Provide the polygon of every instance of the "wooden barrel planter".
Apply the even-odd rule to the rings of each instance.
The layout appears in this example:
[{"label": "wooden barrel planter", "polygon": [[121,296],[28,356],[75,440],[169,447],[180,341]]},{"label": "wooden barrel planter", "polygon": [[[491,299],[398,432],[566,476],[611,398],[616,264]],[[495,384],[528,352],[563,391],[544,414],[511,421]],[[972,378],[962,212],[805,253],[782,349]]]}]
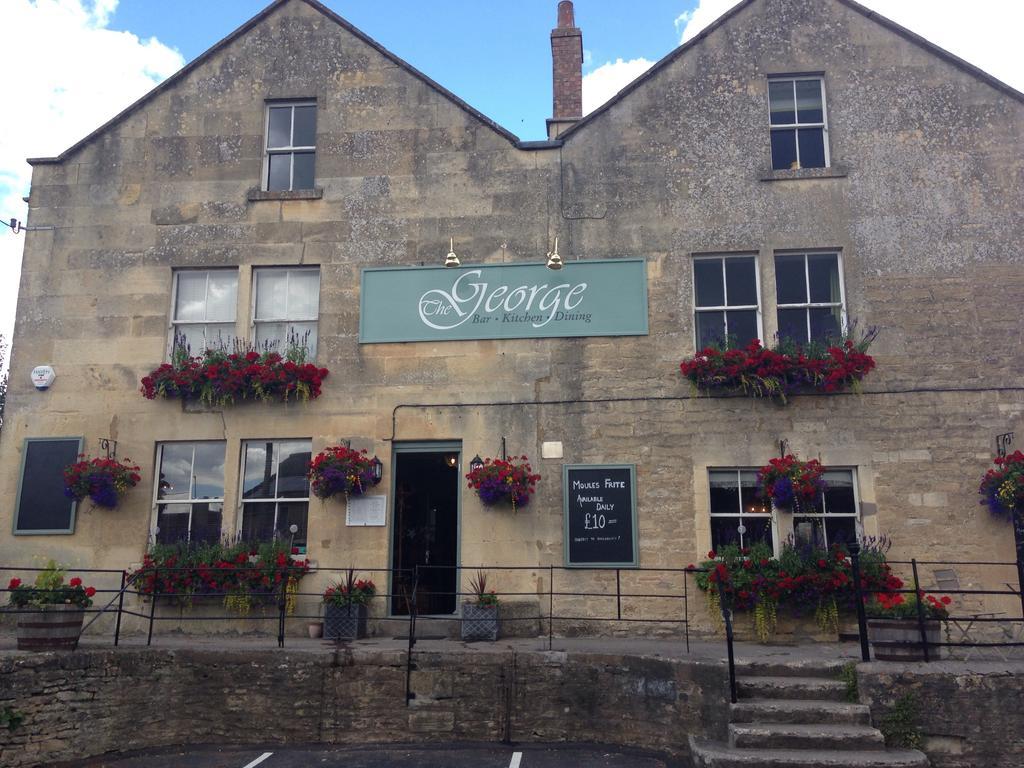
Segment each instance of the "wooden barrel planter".
[{"label": "wooden barrel planter", "polygon": [[19,613],[17,620],[17,649],[22,650],[38,651],[57,650],[76,650],[83,623],[85,612],[81,607],[74,605],[57,604],[42,606],[30,613]]},{"label": "wooden barrel planter", "polygon": [[[925,656],[920,627],[915,619],[879,619],[873,618],[868,620],[868,635],[874,659],[882,661],[925,661]],[[924,622],[925,636],[928,647],[929,659],[935,660],[940,657],[941,625],[938,620],[931,619]]]}]

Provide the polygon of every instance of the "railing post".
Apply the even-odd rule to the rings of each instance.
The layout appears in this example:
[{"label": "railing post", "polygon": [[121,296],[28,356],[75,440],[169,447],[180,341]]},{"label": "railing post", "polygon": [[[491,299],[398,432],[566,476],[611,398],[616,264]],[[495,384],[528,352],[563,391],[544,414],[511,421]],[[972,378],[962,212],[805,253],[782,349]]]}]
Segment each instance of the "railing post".
[{"label": "railing post", "polygon": [[160,591],[159,566],[154,566],[154,581],[155,587],[150,597],[151,601],[149,617],[149,623],[147,641],[147,646],[151,646],[153,631],[155,608]]},{"label": "railing post", "polygon": [[1015,540],[1016,562],[1018,581],[1018,593],[1021,603],[1021,617],[1024,622],[1024,510],[1014,508],[1012,515],[1012,522]]},{"label": "railing post", "polygon": [[548,651],[552,650],[553,642],[553,565],[549,565],[549,610],[548,621],[549,625],[548,638]]},{"label": "railing post", "polygon": [[870,662],[870,649],[868,637],[866,614],[861,582],[860,559],[861,544],[855,540],[851,542],[848,548],[851,561],[851,569],[854,588],[855,603],[857,614],[859,642],[860,641],[862,661]]},{"label": "railing post", "polygon": [[688,580],[689,572],[685,569],[683,572],[683,583],[684,587],[683,591],[684,611],[684,628],[686,648],[687,655],[690,653],[689,630],[688,607]]},{"label": "railing post", "polygon": [[411,674],[413,667],[412,655],[415,643],[417,604],[418,574],[418,565],[414,565],[413,580],[410,599],[406,602],[409,610],[409,621],[407,655],[406,686],[406,705],[409,706],[409,703],[415,696],[411,689]]},{"label": "railing post", "polygon": [[127,579],[127,575],[126,571],[122,570],[121,575],[121,582],[118,600],[118,610],[115,624],[114,645],[115,647],[119,645],[119,640],[122,618],[124,595]]},{"label": "railing post", "polygon": [[285,642],[285,623],[288,581],[290,577],[288,573],[290,569],[286,568],[285,575],[282,579],[278,599],[278,647],[283,649]]},{"label": "railing post", "polygon": [[917,619],[925,662],[930,662],[930,655],[925,624],[923,603],[921,596],[921,590],[918,575],[917,563],[916,558],[912,558],[911,563],[914,582],[915,598],[917,609]]},{"label": "railing post", "polygon": [[717,578],[716,582],[719,598],[719,604],[725,626],[726,636],[730,693],[730,699],[731,703],[737,703],[737,692],[733,638],[732,611],[726,607],[724,590],[721,578]]},{"label": "railing post", "polygon": [[620,569],[616,569],[616,587],[617,609],[617,619],[621,620],[622,616],[621,605],[621,590]]}]

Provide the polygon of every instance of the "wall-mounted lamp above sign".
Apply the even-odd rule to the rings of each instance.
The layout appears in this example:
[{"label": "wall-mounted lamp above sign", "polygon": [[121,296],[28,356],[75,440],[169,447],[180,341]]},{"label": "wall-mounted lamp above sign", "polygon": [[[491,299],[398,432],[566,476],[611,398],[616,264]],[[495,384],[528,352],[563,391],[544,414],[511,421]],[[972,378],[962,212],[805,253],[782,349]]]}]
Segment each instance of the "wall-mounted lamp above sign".
[{"label": "wall-mounted lamp above sign", "polygon": [[55,379],[56,375],[52,367],[48,365],[41,365],[34,368],[31,373],[31,378],[33,386],[37,389],[41,391],[47,390],[51,386]]}]

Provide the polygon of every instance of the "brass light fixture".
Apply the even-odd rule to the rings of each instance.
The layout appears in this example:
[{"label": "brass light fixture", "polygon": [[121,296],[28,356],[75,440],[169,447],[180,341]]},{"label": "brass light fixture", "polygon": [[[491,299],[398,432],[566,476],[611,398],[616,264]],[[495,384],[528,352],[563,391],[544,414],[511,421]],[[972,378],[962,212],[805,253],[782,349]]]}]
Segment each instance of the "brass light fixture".
[{"label": "brass light fixture", "polygon": [[555,238],[553,251],[549,252],[548,251],[546,267],[555,271],[562,269],[564,265],[562,258],[558,253],[558,237],[556,236]]},{"label": "brass light fixture", "polygon": [[456,268],[460,266],[460,261],[454,250],[454,241],[452,237],[450,240],[450,249],[445,258],[444,265],[447,268]]},{"label": "brass light fixture", "polygon": [[457,454],[449,454],[445,456],[445,464],[451,468],[455,468],[458,464],[458,458]]}]

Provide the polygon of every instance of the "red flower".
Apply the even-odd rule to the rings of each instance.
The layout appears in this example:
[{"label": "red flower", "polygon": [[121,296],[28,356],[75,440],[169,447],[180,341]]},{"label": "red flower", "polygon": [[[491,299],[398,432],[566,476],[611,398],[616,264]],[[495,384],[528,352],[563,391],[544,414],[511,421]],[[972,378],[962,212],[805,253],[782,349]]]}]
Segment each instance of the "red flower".
[{"label": "red flower", "polygon": [[20,578],[15,577],[10,580],[8,587],[9,590],[13,590],[21,586],[22,582]]},{"label": "red flower", "polygon": [[86,596],[90,598],[94,596],[96,593],[96,589],[90,586],[91,587],[86,588],[85,591]]},{"label": "red flower", "polygon": [[299,548],[297,547],[292,547],[291,550],[291,554],[294,555],[298,555],[299,553]]},{"label": "red flower", "polygon": [[818,562],[818,566],[823,569],[827,567],[828,563],[825,559],[819,559]]},{"label": "red flower", "polygon": [[951,598],[948,596],[941,596],[941,601],[943,605],[947,605],[951,604]]},{"label": "red flower", "polygon": [[714,550],[710,550],[707,554],[707,558],[710,559],[715,559],[717,555],[715,551]]},{"label": "red flower", "polygon": [[81,586],[82,582],[81,578],[75,577],[69,580],[69,586],[73,588]]}]

